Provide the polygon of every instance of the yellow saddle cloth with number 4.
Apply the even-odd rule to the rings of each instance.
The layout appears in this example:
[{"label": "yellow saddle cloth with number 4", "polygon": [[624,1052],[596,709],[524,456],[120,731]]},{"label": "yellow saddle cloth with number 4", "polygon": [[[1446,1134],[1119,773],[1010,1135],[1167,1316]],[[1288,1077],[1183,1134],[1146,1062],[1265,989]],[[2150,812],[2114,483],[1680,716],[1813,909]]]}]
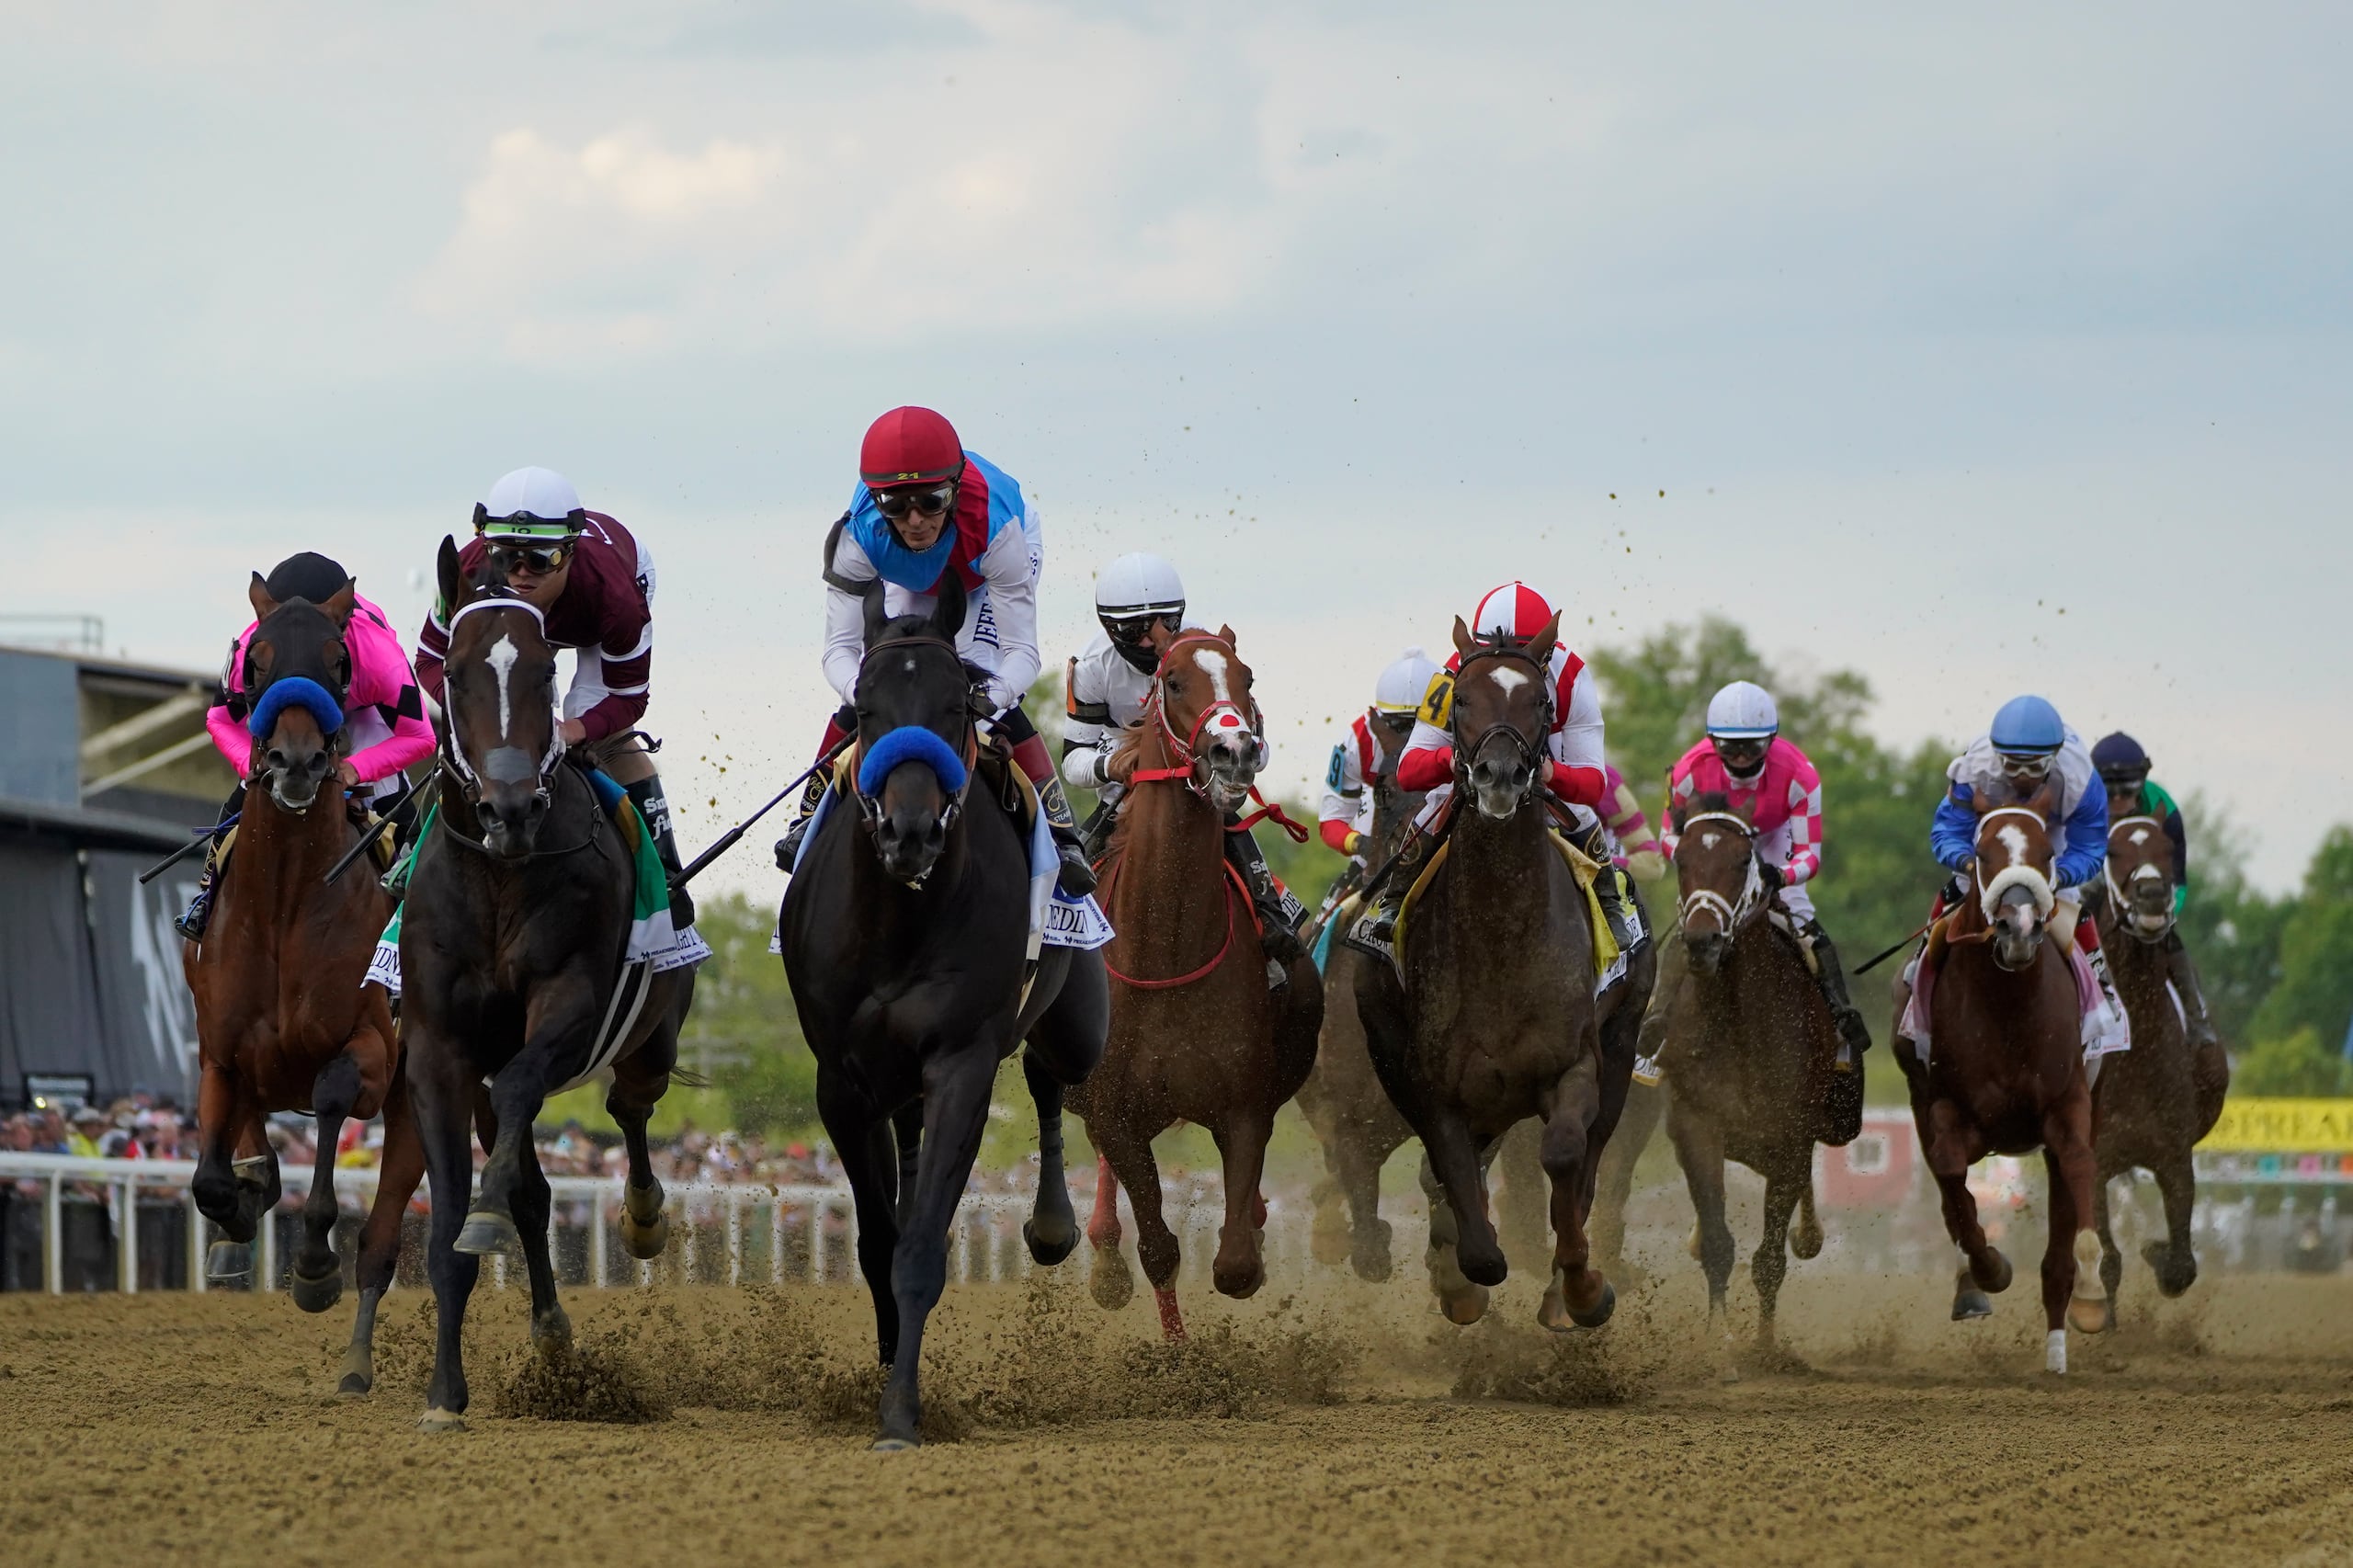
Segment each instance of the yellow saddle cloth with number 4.
[{"label": "yellow saddle cloth with number 4", "polygon": [[[1623,953],[1603,911],[1596,880],[1602,874],[1619,874],[1614,867],[1604,868],[1578,849],[1557,831],[1548,831],[1547,837],[1571,869],[1586,900],[1593,938],[1596,993],[1605,989],[1623,970]],[[1402,976],[1407,930],[1416,904],[1448,858],[1451,838],[1442,840],[1415,881],[1401,905],[1392,939],[1392,960]]]}]

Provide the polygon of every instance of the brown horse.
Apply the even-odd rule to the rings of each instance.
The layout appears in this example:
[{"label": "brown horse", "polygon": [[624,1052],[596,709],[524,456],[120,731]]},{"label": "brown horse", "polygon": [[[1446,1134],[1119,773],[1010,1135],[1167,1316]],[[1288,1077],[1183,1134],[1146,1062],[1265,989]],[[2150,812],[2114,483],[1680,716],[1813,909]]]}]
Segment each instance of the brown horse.
[{"label": "brown horse", "polygon": [[1422,890],[1404,933],[1404,982],[1385,964],[1362,965],[1357,998],[1372,1060],[1385,1088],[1428,1153],[1432,1280],[1449,1320],[1466,1324],[1484,1314],[1488,1289],[1504,1279],[1508,1266],[1488,1212],[1484,1163],[1511,1127],[1533,1116],[1544,1124],[1540,1162],[1550,1183],[1554,1254],[1539,1319],[1547,1328],[1599,1327],[1614,1311],[1615,1290],[1591,1264],[1585,1229],[1598,1163],[1626,1097],[1640,1020],[1654,974],[1647,943],[1631,959],[1625,982],[1594,997],[1594,932],[1586,892],[1556,847],[1540,771],[1552,719],[1550,658],[1557,641],[1557,618],[1528,642],[1478,642],[1458,618],[1453,636],[1460,657],[1451,713],[1457,802],[1444,865]]},{"label": "brown horse", "polygon": [[2196,1185],[2191,1150],[2218,1119],[2228,1082],[2227,1061],[2209,1064],[2201,1075],[2169,986],[2166,939],[2175,924],[2172,843],[2155,818],[2131,815],[2110,824],[2100,928],[2110,971],[2130,1018],[2132,1050],[2104,1061],[2097,1087],[2097,1225],[2102,1247],[2100,1276],[2112,1310],[2124,1266],[2111,1229],[2109,1183],[2136,1167],[2154,1173],[2162,1196],[2169,1237],[2142,1249],[2164,1296],[2178,1297],[2195,1281],[2197,1267],[2189,1239]]},{"label": "brown horse", "polygon": [[2048,822],[2059,788],[2056,775],[2026,804],[1989,808],[1981,801],[1970,895],[1931,931],[1918,972],[1932,976],[1927,1062],[1904,1033],[1905,991],[1899,988],[1895,1054],[1907,1080],[1924,1158],[1939,1188],[1947,1231],[1966,1259],[1956,1284],[1954,1320],[1989,1315],[1988,1295],[2008,1288],[2012,1266],[1984,1234],[1967,1183],[1968,1167],[1989,1153],[2043,1151],[2049,1179],[2049,1231],[2042,1267],[2047,1370],[2066,1370],[2065,1326],[2092,1334],[2107,1327],[2109,1310],[2093,1276],[2099,1246],[2092,1227],[2097,1182],[2092,1134],[2093,1103],[2084,1059],[2077,984],[2058,937],[2045,932],[2055,905]]},{"label": "brown horse", "polygon": [[340,1298],[343,1275],[332,1244],[337,1210],[334,1181],[338,1137],[345,1119],[385,1115],[386,1141],[376,1198],[363,1230],[358,1272],[363,1294],[340,1391],[364,1394],[372,1382],[371,1340],[375,1308],[397,1265],[401,1217],[423,1171],[386,992],[363,981],[392,905],[372,876],[354,873],[328,885],[324,876],[361,835],[337,789],[324,789],[344,752],[342,716],[352,665],[343,638],[355,598],[351,582],[325,603],[272,600],[258,573],[248,592],[258,623],[247,644],[245,679],[257,731],[233,857],[223,868],[204,940],[184,945],[183,971],[193,994],[199,1041],[199,1163],[190,1187],[199,1209],[225,1233],[207,1256],[210,1278],[236,1278],[251,1272],[251,1242],[280,1197],[279,1173],[262,1124],[268,1112],[296,1108],[315,1114],[317,1162],[302,1210],[303,1237],[292,1259],[290,1292],[305,1312],[324,1312]]},{"label": "brown horse", "polygon": [[[1345,943],[1334,941],[1324,967],[1323,1028],[1314,1069],[1298,1092],[1298,1102],[1322,1146],[1327,1177],[1314,1188],[1313,1244],[1318,1260],[1333,1264],[1347,1256],[1359,1278],[1384,1281],[1391,1274],[1391,1226],[1379,1217],[1380,1178],[1385,1161],[1413,1135],[1386,1094],[1372,1066],[1355,1000],[1358,967],[1372,960]],[[1369,729],[1382,751],[1380,776],[1369,784],[1374,794],[1373,824],[1363,849],[1368,864],[1380,865],[1396,849],[1422,801],[1421,793],[1398,790],[1392,769],[1404,742],[1376,709],[1369,712]],[[1331,919],[1336,928],[1348,915],[1336,910]]]},{"label": "brown horse", "polygon": [[[1711,1328],[1721,1331],[1735,1241],[1725,1220],[1724,1162],[1735,1160],[1766,1178],[1763,1235],[1750,1265],[1759,1301],[1758,1343],[1768,1350],[1775,1343],[1778,1297],[1790,1250],[1804,1259],[1818,1255],[1824,1239],[1813,1211],[1813,1152],[1827,1130],[1825,1105],[1840,1039],[1796,937],[1771,918],[1775,898],[1760,874],[1752,815],[1717,792],[1675,806],[1679,937],[1687,959],[1683,994],[1675,1000],[1660,1057],[1665,1077],[1677,1086],[1666,1122],[1698,1216],[1699,1253],[1708,1283]],[[1806,1220],[1792,1239],[1789,1222],[1802,1205]]]},{"label": "brown horse", "polygon": [[1068,1097],[1099,1154],[1097,1191],[1088,1233],[1095,1248],[1092,1284],[1097,1301],[1115,1309],[1132,1294],[1132,1280],[1118,1246],[1117,1188],[1127,1187],[1138,1229],[1137,1247],[1169,1338],[1185,1334],[1175,1289],[1180,1248],[1165,1218],[1152,1138],[1182,1120],[1207,1127],[1222,1153],[1226,1213],[1211,1272],[1219,1292],[1245,1300],[1263,1284],[1261,1171],[1277,1109],[1297,1092],[1313,1066],[1323,1006],[1312,959],[1301,956],[1281,990],[1272,992],[1248,893],[1227,866],[1222,837],[1251,798],[1264,726],[1230,627],[1218,631],[1154,632],[1159,665],[1145,718],[1114,756],[1111,773],[1131,784],[1105,863],[1101,901],[1118,935],[1104,951],[1111,986],[1109,1034],[1100,1064]]}]

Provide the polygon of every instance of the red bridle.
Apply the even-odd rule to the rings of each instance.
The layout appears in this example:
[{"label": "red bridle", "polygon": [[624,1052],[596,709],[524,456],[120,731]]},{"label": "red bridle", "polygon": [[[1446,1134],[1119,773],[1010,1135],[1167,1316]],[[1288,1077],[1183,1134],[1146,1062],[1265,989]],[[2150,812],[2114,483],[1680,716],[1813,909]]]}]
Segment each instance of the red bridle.
[{"label": "red bridle", "polygon": [[[1206,801],[1210,794],[1197,769],[1198,748],[1203,730],[1218,718],[1220,729],[1240,729],[1255,742],[1259,734],[1260,714],[1228,698],[1218,698],[1205,705],[1186,734],[1180,735],[1169,718],[1165,681],[1170,659],[1180,649],[1193,644],[1218,648],[1228,659],[1236,657],[1230,642],[1202,632],[1176,637],[1163,653],[1154,676],[1150,709],[1174,763],[1171,767],[1135,770],[1131,776],[1131,785],[1181,779],[1191,792]],[[1305,843],[1310,830],[1288,816],[1278,804],[1266,801],[1253,784],[1246,794],[1257,808],[1228,830],[1245,829],[1262,820],[1272,820],[1298,843]]]}]

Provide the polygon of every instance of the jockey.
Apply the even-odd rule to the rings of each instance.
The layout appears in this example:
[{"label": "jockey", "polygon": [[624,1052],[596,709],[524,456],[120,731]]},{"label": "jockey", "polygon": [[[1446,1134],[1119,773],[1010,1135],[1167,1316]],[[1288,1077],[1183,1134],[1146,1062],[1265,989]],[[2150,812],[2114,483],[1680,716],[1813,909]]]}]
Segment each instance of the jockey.
[{"label": "jockey", "polygon": [[1356,717],[1333,748],[1320,809],[1320,835],[1326,846],[1363,866],[1363,839],[1370,832],[1374,814],[1374,788],[1384,775],[1383,761],[1398,756],[1413,731],[1423,699],[1440,668],[1417,647],[1411,647],[1384,668],[1377,680],[1373,704],[1367,712]]},{"label": "jockey", "polygon": [[[502,575],[507,589],[542,611],[547,640],[557,648],[575,650],[574,676],[562,703],[559,734],[567,746],[585,748],[597,768],[624,789],[653,836],[662,863],[673,875],[682,869],[666,798],[651,756],[653,745],[635,727],[649,702],[655,568],[651,551],[610,515],[585,509],[574,484],[552,470],[528,466],[502,476],[474,510],[474,537],[460,552],[460,571],[469,578],[486,564]],[[452,606],[436,604],[420,633],[416,673],[428,696],[441,703]],[[694,920],[692,902],[681,888],[671,892],[674,926],[681,931]]]},{"label": "jockey", "polygon": [[[406,787],[402,770],[431,754],[435,744],[408,655],[381,609],[355,593],[344,636],[350,671],[338,741],[346,754],[335,767],[339,786],[372,803],[395,797]],[[222,806],[222,820],[241,812],[257,741],[249,729],[244,665],[247,642],[258,625],[256,620],[233,641],[220,683],[220,701],[209,710],[205,723],[216,746],[241,779]],[[266,593],[278,603],[297,597],[324,605],[353,582],[342,565],[323,555],[304,551],[282,562],[263,580]],[[196,894],[174,926],[188,940],[200,941],[209,921],[212,890],[224,858],[217,829]],[[404,838],[415,813],[405,802],[393,815]]]},{"label": "jockey", "polygon": [[[2186,904],[2189,886],[2186,827],[2178,807],[2167,792],[2150,778],[2152,764],[2142,746],[2121,731],[2103,738],[2091,750],[2091,759],[2104,784],[2110,824],[2131,817],[2154,818],[2172,843],[2174,869],[2173,910],[2177,916]],[[2190,1043],[2202,1051],[2220,1046],[2206,1007],[2195,966],[2185,948],[2177,925],[2168,926],[2164,941],[2168,975],[2182,1004]]]},{"label": "jockey", "polygon": [[[1669,770],[1667,846],[1671,854],[1677,836],[1673,830],[1673,807],[1688,807],[1699,793],[1720,793],[1751,817],[1759,870],[1768,889],[1796,923],[1798,937],[1818,960],[1817,984],[1843,1039],[1836,1070],[1847,1073],[1871,1042],[1868,1025],[1851,1000],[1840,957],[1817,917],[1806,885],[1820,870],[1824,838],[1822,786],[1815,767],[1795,744],[1779,734],[1778,709],[1771,695],[1753,683],[1736,680],[1719,690],[1708,704],[1705,738],[1688,750]],[[1680,942],[1667,944],[1677,956],[1662,953],[1662,968],[1679,960]],[[1654,998],[1665,997],[1673,988],[1671,981],[1654,987]]]},{"label": "jockey", "polygon": [[[860,445],[860,481],[825,541],[824,575],[827,587],[824,673],[842,699],[821,744],[820,756],[857,729],[854,690],[864,654],[864,591],[880,580],[887,613],[896,617],[928,610],[944,573],[955,572],[966,593],[966,617],[957,645],[997,729],[1013,742],[1013,758],[1035,787],[1057,847],[1060,887],[1074,897],[1091,892],[1096,882],[1045,744],[1019,704],[1041,668],[1037,632],[1037,585],[1042,564],[1042,536],[1038,516],[1012,477],[962,444],[947,418],[927,408],[903,405],[875,419]],[[827,783],[821,774],[804,793],[801,814],[776,847],[779,867],[789,870]]]},{"label": "jockey", "polygon": [[[1095,597],[1101,631],[1066,667],[1066,707],[1062,774],[1069,787],[1097,791],[1099,803],[1084,836],[1087,855],[1100,855],[1130,785],[1111,771],[1112,757],[1125,733],[1144,722],[1160,658],[1151,642],[1155,629],[1171,635],[1184,628],[1187,597],[1176,568],[1157,555],[1136,551],[1112,561],[1097,576]],[[1272,982],[1288,984],[1290,965],[1304,953],[1296,935],[1302,910],[1273,877],[1251,832],[1230,827],[1223,839],[1227,858],[1242,874],[1258,915]],[[1262,764],[1267,743],[1259,739]]]},{"label": "jockey", "polygon": [[[1564,830],[1572,844],[1599,865],[1612,865],[1616,852],[1597,810],[1607,799],[1608,777],[1603,753],[1604,726],[1597,684],[1580,657],[1556,643],[1548,662],[1552,685],[1552,722],[1539,778],[1543,789],[1568,809],[1575,827]],[[1449,729],[1451,682],[1442,678],[1432,682],[1394,772],[1399,788],[1427,794],[1415,824],[1418,833],[1437,821],[1453,790],[1454,742]],[[1541,632],[1555,614],[1538,592],[1515,580],[1484,595],[1473,614],[1471,629],[1475,637],[1525,642]],[[1392,874],[1379,891],[1376,905],[1349,940],[1379,949],[1389,942],[1411,878]],[[1623,949],[1631,950],[1644,936],[1640,917],[1629,905],[1622,879],[1612,873],[1595,880],[1604,915]],[[1460,652],[1449,657],[1446,673],[1460,669]]]},{"label": "jockey", "polygon": [[[2047,699],[2030,694],[2014,699],[1998,711],[1990,729],[1949,766],[1949,790],[1936,809],[1930,830],[1931,852],[1954,875],[1937,899],[1932,919],[1968,895],[1979,822],[1975,805],[1982,801],[1995,807],[2020,804],[2033,798],[2055,771],[2059,795],[2047,829],[2054,860],[2052,881],[2056,907],[2045,926],[2063,946],[2071,941],[2082,949],[2117,1019],[2126,1016],[2107,970],[2095,922],[2082,913],[2085,890],[2104,869],[2108,834],[2107,796],[2095,783],[2095,768],[2087,747]],[[1898,1019],[1909,999],[1911,986],[1900,976],[1896,983]]]}]

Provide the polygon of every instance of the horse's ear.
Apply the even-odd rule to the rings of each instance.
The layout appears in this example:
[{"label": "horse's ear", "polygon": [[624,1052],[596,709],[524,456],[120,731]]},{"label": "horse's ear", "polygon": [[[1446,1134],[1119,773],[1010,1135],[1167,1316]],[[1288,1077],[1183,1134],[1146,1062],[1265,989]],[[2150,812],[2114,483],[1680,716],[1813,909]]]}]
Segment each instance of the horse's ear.
[{"label": "horse's ear", "polygon": [[1147,629],[1146,637],[1156,656],[1155,662],[1165,661],[1168,651],[1182,632],[1164,620],[1155,619]]},{"label": "horse's ear", "polygon": [[1753,828],[1756,803],[1756,799],[1753,797],[1734,807],[1735,812],[1744,824]]},{"label": "horse's ear", "polygon": [[1453,621],[1452,639],[1458,653],[1467,657],[1477,650],[1478,644],[1463,619],[1458,615]]},{"label": "horse's ear", "polygon": [[1546,665],[1558,642],[1560,617],[1561,612],[1556,610],[1545,626],[1529,643],[1524,651],[1526,656],[1540,666]]},{"label": "horse's ear", "polygon": [[966,618],[967,597],[960,577],[951,567],[942,573],[932,619],[933,628],[942,639],[952,643],[958,641]]},{"label": "horse's ear", "polygon": [[1676,834],[1680,836],[1685,830],[1688,813],[1686,803],[1670,798],[1667,809],[1667,815]]},{"label": "horse's ear", "polygon": [[1230,625],[1222,625],[1217,636],[1231,648],[1235,648],[1237,644],[1236,635]]},{"label": "horse's ear", "polygon": [[265,620],[278,608],[278,603],[269,594],[264,577],[257,571],[253,573],[249,585],[249,601],[257,621]]},{"label": "horse's ear", "polygon": [[451,536],[445,534],[437,556],[437,583],[443,622],[445,627],[463,600],[463,585],[459,549]]},{"label": "horse's ear", "polygon": [[882,580],[878,577],[870,581],[861,593],[863,614],[863,642],[870,647],[881,640],[881,635],[890,618],[885,609],[886,590]]},{"label": "horse's ear", "polygon": [[347,628],[355,606],[356,593],[356,578],[347,578],[343,587],[319,608],[340,628]]}]

